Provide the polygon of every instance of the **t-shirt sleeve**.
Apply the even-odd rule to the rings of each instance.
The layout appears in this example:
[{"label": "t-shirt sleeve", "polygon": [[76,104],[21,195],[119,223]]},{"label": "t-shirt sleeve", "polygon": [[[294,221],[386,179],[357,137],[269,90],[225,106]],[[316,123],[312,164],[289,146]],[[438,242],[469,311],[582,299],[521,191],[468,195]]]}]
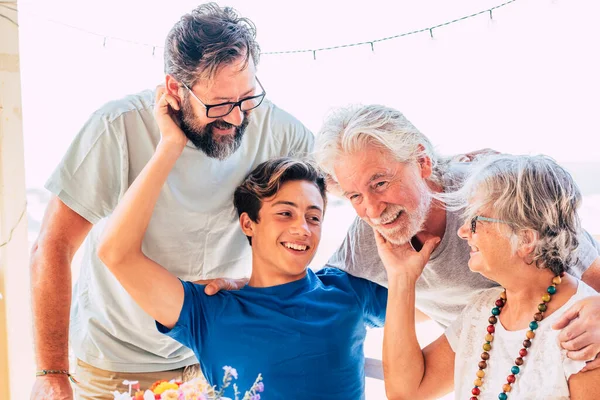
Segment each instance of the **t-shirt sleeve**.
[{"label": "t-shirt sleeve", "polygon": [[91,116],[73,141],[62,160],[45,184],[46,188],[60,198],[65,204],[87,220],[94,224],[111,213],[116,206],[121,195],[126,191],[128,183],[128,156],[124,132],[119,132],[103,113],[97,112]]},{"label": "t-shirt sleeve", "polygon": [[568,381],[571,376],[580,372],[586,365],[586,361],[581,361],[573,360],[567,357],[567,351],[561,347],[561,351],[562,365],[564,373],[565,379]]},{"label": "t-shirt sleeve", "polygon": [[279,156],[286,156],[300,158],[306,158],[312,153],[314,145],[314,134],[297,119],[293,116],[285,111],[274,106],[274,117],[272,121],[271,129],[282,132],[281,139]]},{"label": "t-shirt sleeve", "polygon": [[314,135],[303,124],[296,120],[296,124],[292,124],[289,131],[291,135],[290,141],[291,143],[290,150],[288,155],[293,157],[304,158],[309,157],[313,150],[314,146]]},{"label": "t-shirt sleeve", "polygon": [[367,324],[372,327],[382,327],[385,322],[387,302],[388,293],[388,289],[371,281],[349,275],[347,275],[354,290],[362,307],[365,320]]},{"label": "t-shirt sleeve", "polygon": [[583,231],[579,237],[579,245],[576,251],[577,253],[577,258],[576,262],[569,270],[570,273],[580,279],[583,274],[600,255],[600,244],[587,231]]},{"label": "t-shirt sleeve", "polygon": [[177,322],[173,328],[169,329],[157,321],[156,324],[158,331],[172,338],[187,347],[193,350],[197,357],[201,354],[201,342],[205,336],[210,323],[210,307],[206,307],[205,300],[208,296],[204,295],[204,285],[200,285],[185,281],[181,281],[184,289],[184,303]]}]

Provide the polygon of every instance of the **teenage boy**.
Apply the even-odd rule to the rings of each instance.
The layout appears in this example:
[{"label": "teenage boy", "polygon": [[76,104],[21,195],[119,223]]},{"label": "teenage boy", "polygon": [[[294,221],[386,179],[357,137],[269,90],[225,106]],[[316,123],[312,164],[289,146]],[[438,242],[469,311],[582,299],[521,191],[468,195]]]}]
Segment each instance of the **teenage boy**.
[{"label": "teenage boy", "polygon": [[140,307],[156,320],[158,329],[194,351],[209,382],[218,385],[224,364],[234,366],[240,375],[236,383],[241,388],[250,387],[258,374],[262,373],[266,388],[262,398],[364,399],[364,364],[363,345],[366,333],[365,325],[383,326],[387,301],[387,289],[374,283],[351,276],[340,270],[327,268],[315,273],[307,268],[318,247],[326,201],[325,179],[309,163],[288,158],[279,158],[260,164],[235,191],[234,201],[242,231],[248,237],[252,252],[252,272],[248,285],[237,291],[223,291],[208,297],[202,285],[182,281],[143,253],[142,241],[155,205],[172,167],[185,147],[186,137],[168,115],[170,106],[177,107],[176,100],[166,93],[157,101],[156,118],[161,128],[162,138],[153,156],[131,186],[109,219],[99,245],[99,257]]}]

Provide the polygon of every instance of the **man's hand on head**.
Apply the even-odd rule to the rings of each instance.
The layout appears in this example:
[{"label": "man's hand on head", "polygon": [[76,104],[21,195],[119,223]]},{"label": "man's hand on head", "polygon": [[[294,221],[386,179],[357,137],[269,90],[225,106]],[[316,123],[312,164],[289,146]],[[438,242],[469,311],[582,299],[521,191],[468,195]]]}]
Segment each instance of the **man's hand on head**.
[{"label": "man's hand on head", "polygon": [[600,295],[586,298],[575,303],[570,309],[565,312],[557,322],[553,325],[553,329],[562,329],[559,338],[561,345],[564,349],[568,350],[567,355],[570,359],[583,361],[594,360],[588,362],[583,371],[593,370],[600,367]]},{"label": "man's hand on head", "polygon": [[205,289],[205,293],[210,296],[215,294],[222,290],[230,291],[233,290],[240,290],[248,283],[249,279],[247,278],[234,279],[224,278],[215,278],[217,279],[205,280],[200,280],[192,282],[198,284],[206,285]]}]

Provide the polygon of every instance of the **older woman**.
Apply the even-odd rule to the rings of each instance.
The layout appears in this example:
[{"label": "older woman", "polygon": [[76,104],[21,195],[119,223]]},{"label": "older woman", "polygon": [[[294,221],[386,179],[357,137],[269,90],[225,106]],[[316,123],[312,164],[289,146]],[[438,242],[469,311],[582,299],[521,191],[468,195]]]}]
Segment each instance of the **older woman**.
[{"label": "older woman", "polygon": [[580,223],[576,212],[581,200],[580,192],[568,173],[549,158],[541,156],[496,156],[476,165],[461,191],[442,196],[442,201],[465,209],[466,220],[457,234],[471,246],[469,269],[499,283],[501,287],[484,290],[473,297],[458,319],[433,343],[421,350],[416,338],[414,324],[415,284],[439,238],[430,238],[418,253],[409,245],[398,246],[388,242],[376,232],[378,250],[387,271],[389,283],[388,318],[385,326],[383,360],[387,394],[390,399],[420,399],[437,398],[454,388],[457,399],[600,399],[600,370],[586,371],[584,362],[570,360],[558,342],[558,331],[552,329],[553,323],[578,300],[597,294],[591,287],[569,275],[569,266],[573,263]]}]

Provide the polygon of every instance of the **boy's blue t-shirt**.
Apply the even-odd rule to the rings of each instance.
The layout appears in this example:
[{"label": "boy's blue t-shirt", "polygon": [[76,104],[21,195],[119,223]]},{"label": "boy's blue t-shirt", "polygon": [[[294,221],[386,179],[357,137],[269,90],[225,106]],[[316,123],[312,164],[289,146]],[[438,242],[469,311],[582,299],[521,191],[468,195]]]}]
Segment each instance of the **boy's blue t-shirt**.
[{"label": "boy's blue t-shirt", "polygon": [[365,325],[383,326],[387,302],[387,289],[369,281],[354,277],[336,268],[326,268],[318,272],[308,270],[305,278],[287,284],[265,288],[245,287],[238,291],[222,291],[213,296],[204,295],[204,286],[182,281],[185,293],[184,304],[177,323],[171,331],[157,322],[158,330],[192,349],[199,360],[202,370],[210,384],[220,386],[223,375],[223,366],[236,367],[239,377],[236,382],[242,394],[250,388],[259,373],[263,376],[265,390],[261,395],[261,399],[364,399],[364,362],[363,345],[366,333]]}]

